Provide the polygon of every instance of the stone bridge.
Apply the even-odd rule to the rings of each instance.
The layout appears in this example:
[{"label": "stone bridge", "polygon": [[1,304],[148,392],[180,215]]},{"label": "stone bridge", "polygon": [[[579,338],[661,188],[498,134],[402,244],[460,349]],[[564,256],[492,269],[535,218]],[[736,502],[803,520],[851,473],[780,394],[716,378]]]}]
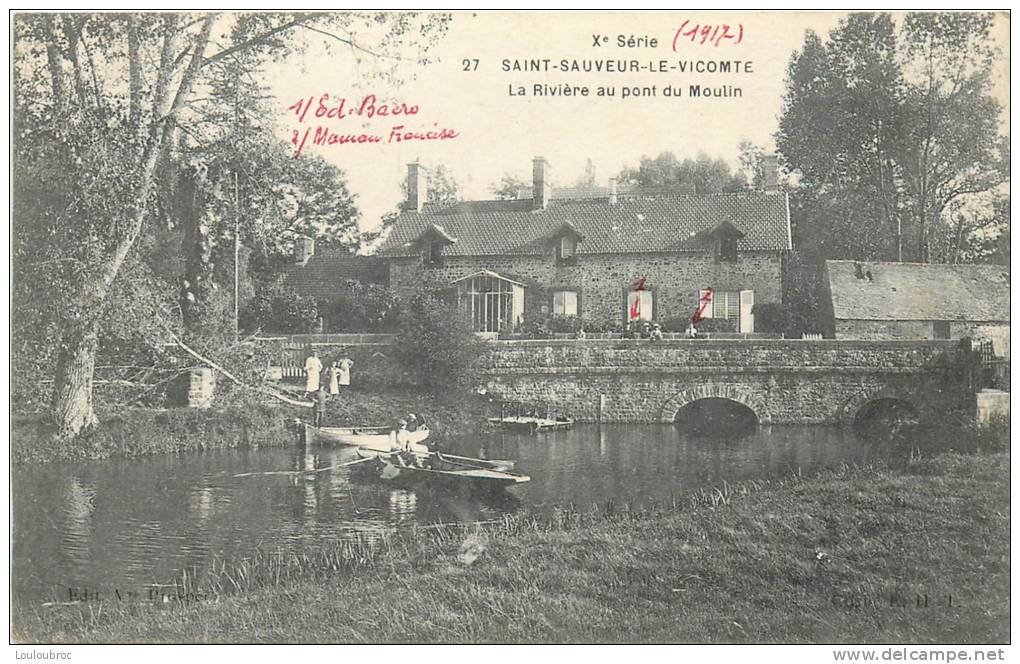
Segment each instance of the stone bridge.
[{"label": "stone bridge", "polygon": [[548,405],[581,421],[601,420],[608,422],[673,422],[680,408],[705,398],[720,398],[740,403],[754,412],[760,423],[853,423],[862,409],[876,401],[889,399],[908,404],[924,422],[935,422],[951,413],[973,414],[974,395],[970,380],[970,355],[957,341],[771,340],[672,340],[656,342],[645,340],[538,340],[494,342],[480,364],[481,377],[490,393],[508,401]]}]

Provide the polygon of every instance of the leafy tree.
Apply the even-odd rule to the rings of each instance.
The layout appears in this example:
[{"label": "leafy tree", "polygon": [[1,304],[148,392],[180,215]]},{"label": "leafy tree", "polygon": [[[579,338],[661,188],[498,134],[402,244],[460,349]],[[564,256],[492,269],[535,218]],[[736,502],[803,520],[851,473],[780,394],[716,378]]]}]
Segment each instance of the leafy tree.
[{"label": "leafy tree", "polygon": [[[460,186],[446,166],[442,164],[424,166],[427,177],[427,190],[426,205],[435,208],[447,207],[455,204],[461,200]],[[363,234],[361,239],[364,244],[371,244],[386,234],[399,217],[400,209],[383,215],[380,225],[376,230]],[[401,207],[408,197],[407,181],[405,177],[400,183],[401,195]]]},{"label": "leafy tree", "polygon": [[252,332],[259,330],[268,333],[293,334],[304,334],[311,331],[319,316],[319,309],[314,298],[303,296],[278,282],[271,282],[260,288],[242,313],[242,326]]},{"label": "leafy tree", "polygon": [[795,223],[795,242],[800,249],[826,258],[916,260],[930,260],[932,229],[941,224],[950,205],[958,199],[994,189],[1006,179],[1006,142],[997,134],[999,107],[990,94],[990,67],[994,52],[990,37],[991,15],[941,13],[909,14],[898,27],[888,14],[856,13],[842,20],[825,42],[810,31],[790,64],[777,144],[788,166],[800,178],[790,206]]},{"label": "leafy tree", "polygon": [[376,284],[367,284],[352,280],[348,280],[339,286],[337,296],[323,308],[326,312],[327,324],[331,332],[391,332],[397,323],[399,312],[398,303],[392,291],[387,287]]},{"label": "leafy tree", "polygon": [[413,382],[429,389],[455,392],[470,388],[475,375],[473,365],[482,351],[482,344],[475,335],[469,324],[453,305],[443,300],[428,288],[424,287],[405,298],[400,307],[399,329],[396,344],[396,353],[401,364],[407,370],[408,378]]},{"label": "leafy tree", "polygon": [[[66,439],[97,423],[92,400],[97,350],[108,311],[119,306],[116,296],[118,282],[138,253],[140,238],[162,204],[169,205],[161,176],[178,148],[179,135],[198,126],[195,90],[215,87],[213,69],[225,60],[247,57],[242,71],[253,75],[269,59],[287,57],[301,43],[292,37],[307,32],[343,44],[355,53],[372,55],[384,73],[395,73],[401,60],[377,58],[379,52],[405,45],[423,62],[432,41],[446,29],[447,15],[385,14],[369,13],[234,13],[224,25],[216,14],[20,14],[14,20],[14,51],[16,63],[14,167],[17,173],[14,237],[21,259],[18,268],[47,265],[50,270],[36,270],[29,285],[34,303],[44,302],[57,338],[52,409],[59,436]],[[156,327],[167,327],[173,311],[153,311]],[[45,194],[32,187],[33,178],[51,185]],[[150,304],[131,300],[135,313],[140,315]],[[359,39],[360,34],[379,43],[368,48]],[[46,239],[32,248],[33,236]],[[194,164],[198,176],[202,164]]]},{"label": "leafy tree", "polygon": [[945,215],[946,221],[934,227],[930,243],[932,261],[940,263],[977,263],[988,262],[1008,264],[1009,216],[1009,196],[999,195],[989,204],[965,205],[961,203],[950,205]]},{"label": "leafy tree", "polygon": [[732,173],[726,162],[721,159],[711,159],[706,153],[699,153],[696,159],[685,159],[681,161],[671,152],[664,152],[654,158],[643,157],[637,168],[628,167],[621,171],[618,181],[635,185],[659,187],[676,186],[690,194],[705,195],[717,193],[743,191],[746,187],[746,182],[742,175]]},{"label": "leafy tree", "polygon": [[517,200],[520,190],[530,190],[533,184],[511,174],[505,174],[498,183],[493,184],[490,189],[495,196],[500,200]]},{"label": "leafy tree", "polygon": [[738,145],[739,157],[741,168],[738,174],[754,189],[762,189],[764,185],[764,163],[765,149],[744,138]]}]

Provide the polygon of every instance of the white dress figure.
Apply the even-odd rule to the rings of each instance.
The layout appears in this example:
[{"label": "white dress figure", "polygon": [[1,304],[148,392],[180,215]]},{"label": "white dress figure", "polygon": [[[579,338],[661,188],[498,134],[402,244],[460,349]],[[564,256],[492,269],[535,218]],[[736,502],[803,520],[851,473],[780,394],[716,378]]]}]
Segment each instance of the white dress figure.
[{"label": "white dress figure", "polygon": [[320,375],[322,368],[321,361],[314,353],[307,358],[305,363],[306,379],[306,392],[314,393],[318,391],[319,387]]},{"label": "white dress figure", "polygon": [[328,369],[329,381],[329,393],[332,395],[339,395],[339,387],[338,378],[340,369],[335,361]]},{"label": "white dress figure", "polygon": [[350,370],[354,363],[348,358],[343,358],[339,364],[339,385],[344,386],[349,386],[351,378],[350,374]]}]

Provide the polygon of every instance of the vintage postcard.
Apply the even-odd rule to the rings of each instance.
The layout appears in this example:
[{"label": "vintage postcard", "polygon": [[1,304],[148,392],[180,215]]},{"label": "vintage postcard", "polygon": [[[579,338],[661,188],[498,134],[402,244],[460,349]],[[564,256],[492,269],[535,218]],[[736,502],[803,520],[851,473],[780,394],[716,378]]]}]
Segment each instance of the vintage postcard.
[{"label": "vintage postcard", "polygon": [[1002,661],[1010,648],[1010,181],[1009,12],[999,11],[191,11],[16,11],[11,14],[10,636],[16,659],[78,659],[80,644],[668,644],[741,646],[696,657],[747,656],[759,644],[787,644],[784,659]]}]

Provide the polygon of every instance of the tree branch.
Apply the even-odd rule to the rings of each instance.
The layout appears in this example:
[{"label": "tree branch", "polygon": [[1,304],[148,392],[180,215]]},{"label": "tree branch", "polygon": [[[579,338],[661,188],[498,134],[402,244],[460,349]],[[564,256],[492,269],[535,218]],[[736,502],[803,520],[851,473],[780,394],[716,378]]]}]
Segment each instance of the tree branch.
[{"label": "tree branch", "polygon": [[142,85],[140,55],[140,37],[138,27],[137,18],[133,13],[129,13],[127,18],[128,24],[128,49],[129,71],[129,125],[134,128],[139,127],[141,115],[141,91]]},{"label": "tree branch", "polygon": [[204,60],[202,66],[210,65],[236,53],[266,42],[272,37],[302,24],[302,22],[315,17],[314,14],[300,15],[291,21],[263,33],[248,40],[227,48],[212,55]]},{"label": "tree branch", "polygon": [[307,25],[302,24],[296,27],[298,27],[330,37],[336,40],[349,45],[353,49],[359,50],[372,56],[378,58],[384,58],[398,60],[405,60],[399,56],[378,53],[359,45],[351,38],[346,39],[330,32]]},{"label": "tree branch", "polygon": [[62,64],[62,55],[57,41],[55,17],[51,14],[46,19],[47,37],[46,44],[47,62],[50,72],[55,108],[61,112],[66,106],[67,101],[66,86]]},{"label": "tree branch", "polygon": [[261,392],[289,404],[297,406],[309,408],[313,407],[312,402],[298,401],[290,398],[266,387],[254,387],[246,384],[224,368],[211,360],[201,355],[187,345],[173,332],[168,330],[169,333],[177,345],[187,353],[215,370],[230,380],[236,385]]}]

